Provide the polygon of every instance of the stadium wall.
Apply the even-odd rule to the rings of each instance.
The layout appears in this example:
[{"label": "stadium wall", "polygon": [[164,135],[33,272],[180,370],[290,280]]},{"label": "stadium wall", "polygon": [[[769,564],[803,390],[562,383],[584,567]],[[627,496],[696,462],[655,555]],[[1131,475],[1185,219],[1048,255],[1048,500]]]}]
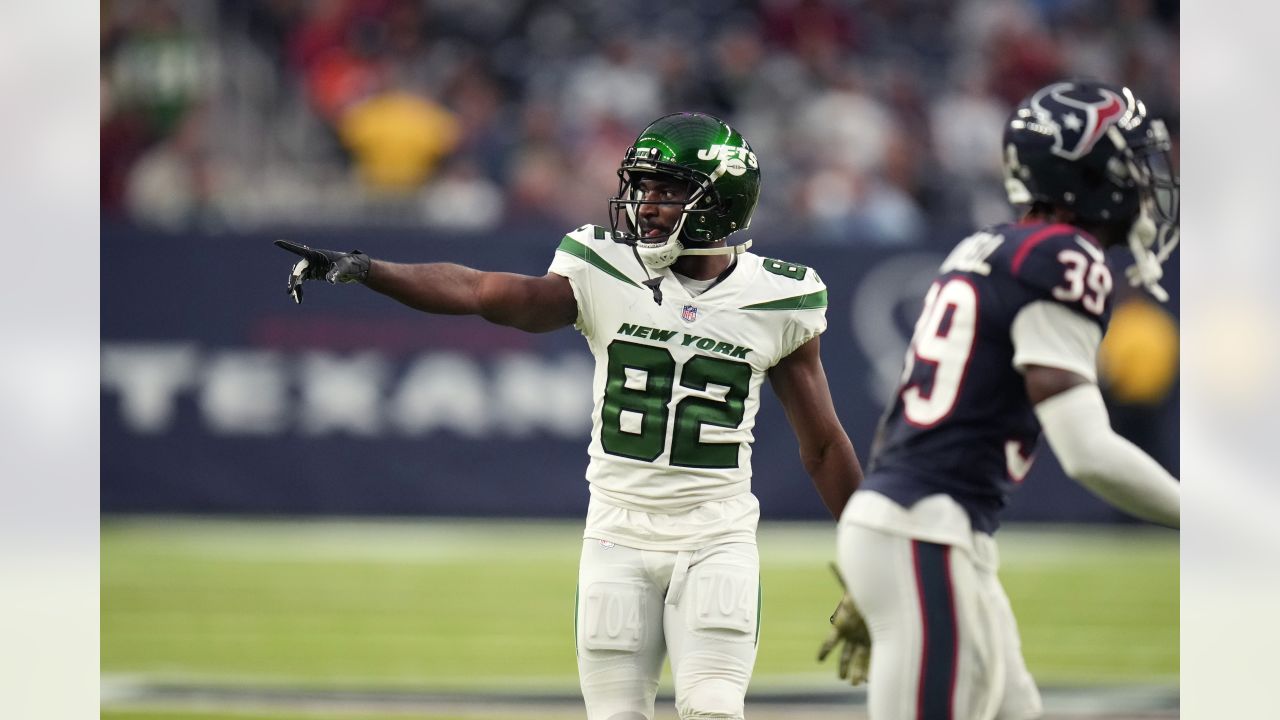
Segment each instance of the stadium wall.
[{"label": "stadium wall", "polygon": [[[308,284],[305,305],[296,307],[284,292],[290,257],[269,242],[283,236],[320,247],[359,248],[375,256],[397,261],[452,260],[483,269],[542,274],[550,262],[559,234],[526,229],[484,238],[373,230],[356,235],[318,230],[179,237],[106,222],[102,225],[101,498],[103,513],[418,515],[569,517],[583,515],[588,497],[583,475],[589,426],[591,357],[573,328],[533,336],[471,318],[426,316],[359,288]],[[876,423],[899,371],[909,329],[942,251],[903,251],[811,244],[799,239],[769,238],[759,252],[817,268],[830,288],[829,326],[821,347],[837,409],[861,457],[866,458]],[[755,431],[754,486],[766,519],[817,519],[826,514],[802,469],[792,433],[775,398],[767,390]],[[1014,498],[1008,519],[1105,523],[1125,519],[1067,479],[1042,446],[1036,466]],[[1177,392],[1155,414],[1156,435],[1173,440],[1151,450],[1176,472]]]}]

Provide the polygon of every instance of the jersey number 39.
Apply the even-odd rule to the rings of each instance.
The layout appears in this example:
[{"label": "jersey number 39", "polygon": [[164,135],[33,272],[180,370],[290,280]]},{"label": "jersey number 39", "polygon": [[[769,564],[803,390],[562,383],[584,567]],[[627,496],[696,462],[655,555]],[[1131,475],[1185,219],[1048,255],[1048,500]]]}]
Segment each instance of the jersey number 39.
[{"label": "jersey number 39", "polygon": [[[956,404],[972,352],[977,327],[978,297],[975,287],[965,278],[953,278],[942,284],[935,282],[929,289],[908,350],[902,379],[903,387],[901,393],[904,417],[910,424],[921,427],[931,427],[947,417]],[[917,363],[933,367],[932,383],[926,388],[923,381],[911,382]]]},{"label": "jersey number 39", "polygon": [[[965,277],[954,277],[943,283],[935,282],[929,289],[908,350],[903,374],[901,395],[905,420],[914,426],[926,428],[934,426],[950,415],[958,399],[972,354],[977,328],[979,302],[976,288]],[[1094,314],[1101,314],[1112,285],[1111,273],[1104,262],[1092,262],[1082,252],[1064,249],[1057,257],[1064,266],[1064,283],[1052,289],[1053,298],[1066,303],[1079,302],[1084,309]],[[914,368],[922,363],[933,368],[932,383],[916,377]]]}]

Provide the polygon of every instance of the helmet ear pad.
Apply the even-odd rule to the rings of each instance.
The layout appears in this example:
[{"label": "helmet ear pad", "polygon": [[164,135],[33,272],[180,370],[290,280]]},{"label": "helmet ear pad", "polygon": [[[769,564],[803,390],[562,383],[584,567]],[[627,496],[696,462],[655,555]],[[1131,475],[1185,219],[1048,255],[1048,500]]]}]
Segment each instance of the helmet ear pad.
[{"label": "helmet ear pad", "polygon": [[732,198],[720,198],[713,184],[707,183],[704,190],[686,207],[685,216],[681,239],[687,243],[705,244],[715,242],[724,238],[713,236],[714,232],[704,227],[709,223],[714,227],[719,227],[727,217],[732,215]]},{"label": "helmet ear pad", "polygon": [[724,217],[731,215],[735,204],[733,198],[725,198],[719,202],[717,206],[717,211],[719,216]]}]

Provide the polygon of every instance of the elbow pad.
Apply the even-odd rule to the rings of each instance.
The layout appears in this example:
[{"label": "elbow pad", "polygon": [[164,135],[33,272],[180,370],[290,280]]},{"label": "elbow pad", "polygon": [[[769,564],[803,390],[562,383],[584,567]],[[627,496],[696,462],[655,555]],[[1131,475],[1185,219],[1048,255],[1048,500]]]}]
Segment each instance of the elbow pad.
[{"label": "elbow pad", "polygon": [[1097,386],[1083,383],[1035,405],[1035,411],[1050,446],[1068,475],[1110,504],[1137,517],[1172,527],[1179,527],[1180,489],[1177,481],[1147,454],[1111,429],[1107,409]]}]

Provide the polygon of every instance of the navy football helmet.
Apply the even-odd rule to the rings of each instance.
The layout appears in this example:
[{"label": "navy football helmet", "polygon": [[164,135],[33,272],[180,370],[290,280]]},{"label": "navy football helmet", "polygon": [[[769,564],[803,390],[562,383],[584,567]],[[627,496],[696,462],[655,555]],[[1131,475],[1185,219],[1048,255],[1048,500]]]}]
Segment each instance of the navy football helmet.
[{"label": "navy football helmet", "polygon": [[1127,272],[1134,285],[1144,285],[1157,299],[1168,299],[1158,282],[1162,274],[1161,265],[1178,243],[1179,182],[1171,164],[1171,138],[1163,121],[1149,116],[1143,102],[1128,88],[1091,81],[1061,81],[1044,86],[1020,102],[1004,128],[1004,172],[1007,197],[1014,204],[1042,203],[1071,210],[1080,222],[1118,227],[1127,237],[1136,262]]}]

